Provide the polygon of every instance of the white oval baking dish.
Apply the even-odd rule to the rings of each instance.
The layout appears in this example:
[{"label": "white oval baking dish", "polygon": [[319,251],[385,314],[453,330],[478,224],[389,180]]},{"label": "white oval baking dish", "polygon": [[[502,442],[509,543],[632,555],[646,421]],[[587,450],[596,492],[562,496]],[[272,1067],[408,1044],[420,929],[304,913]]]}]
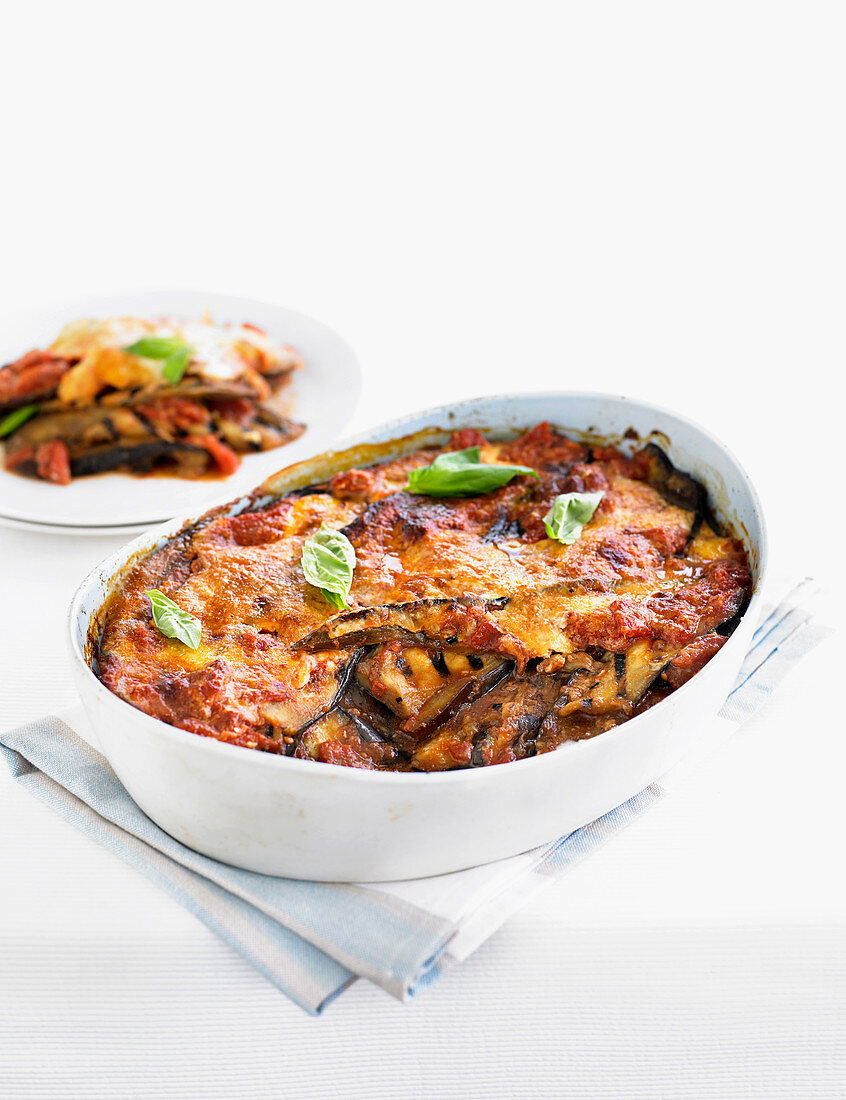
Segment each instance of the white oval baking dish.
[{"label": "white oval baking dish", "polygon": [[[703,670],[654,708],[593,739],[567,744],[555,752],[500,766],[436,773],[382,773],[298,760],[231,746],[183,731],[142,713],[106,689],[88,665],[88,637],[105,597],[131,559],[157,545],[184,526],[182,518],[143,534],[98,566],[81,585],[71,604],[69,626],[72,661],[77,687],[106,757],[137,804],[163,829],[189,847],[230,864],[268,874],[325,881],[381,881],[441,874],[517,854],[582,826],[625,801],[680,760],[724,699],[742,662],[758,612],[759,594],[766,565],[766,530],[760,504],[750,480],[731,453],[702,428],[663,409],[618,396],[553,392],[487,397],[424,411],[369,431],[341,450],[285,469],[265,483],[273,493],[304,485],[325,476],[325,471],[358,464],[361,444],[384,443],[432,427],[449,431],[466,426],[505,432],[548,420],[572,436],[621,437],[632,427],[643,437],[654,435],[676,465],[705,483],[715,512],[746,540],[757,593],[734,634]],[[403,448],[400,441],[384,453],[387,458]]]}]

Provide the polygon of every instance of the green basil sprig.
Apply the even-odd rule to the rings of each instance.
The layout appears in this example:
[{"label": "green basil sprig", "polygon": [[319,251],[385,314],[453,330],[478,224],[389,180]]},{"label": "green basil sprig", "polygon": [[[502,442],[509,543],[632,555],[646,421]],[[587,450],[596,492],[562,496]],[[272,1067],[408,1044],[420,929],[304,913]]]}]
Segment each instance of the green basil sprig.
[{"label": "green basil sprig", "polygon": [[301,566],[307,582],[320,590],[325,599],[337,609],[347,609],[347,601],[356,562],[355,549],[344,534],[324,525],[304,543],[301,561]]},{"label": "green basil sprig", "polygon": [[410,470],[407,490],[415,494],[446,497],[475,495],[491,491],[504,485],[515,477],[520,475],[539,476],[534,470],[526,466],[486,463],[479,462],[479,446],[474,446],[461,451],[440,454],[430,465]]},{"label": "green basil sprig", "polygon": [[0,421],[0,438],[8,436],[38,412],[40,406],[37,404],[28,404],[20,407],[10,412]]},{"label": "green basil sprig", "polygon": [[154,623],[160,632],[167,637],[179,640],[195,651],[200,645],[201,633],[201,623],[197,618],[181,609],[174,601],[158,590],[153,589],[145,591],[150,599]]},{"label": "green basil sprig", "polygon": [[589,522],[605,494],[600,491],[593,493],[567,493],[556,497],[550,510],[544,518],[545,527],[549,537],[565,544],[572,544],[579,538],[585,525]]},{"label": "green basil sprig", "polygon": [[182,379],[193,354],[193,349],[188,344],[184,344],[167,356],[162,370],[163,377],[172,384],[176,384]]},{"label": "green basil sprig", "polygon": [[182,378],[194,352],[193,348],[179,337],[147,336],[124,348],[127,353],[145,358],[165,360],[162,372],[164,379],[172,384],[178,383]]}]

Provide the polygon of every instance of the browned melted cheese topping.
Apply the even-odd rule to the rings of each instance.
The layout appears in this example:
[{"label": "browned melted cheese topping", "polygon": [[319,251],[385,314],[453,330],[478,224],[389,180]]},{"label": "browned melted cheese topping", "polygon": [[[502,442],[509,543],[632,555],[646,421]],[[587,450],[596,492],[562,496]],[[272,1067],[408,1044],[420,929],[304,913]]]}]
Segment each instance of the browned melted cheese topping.
[{"label": "browned melted cheese topping", "polygon": [[[708,521],[702,488],[672,467],[657,447],[644,447],[629,458],[613,448],[587,448],[541,424],[512,443],[489,442],[476,431],[457,432],[446,451],[480,445],[482,461],[524,464],[536,470],[540,480],[520,476],[499,490],[469,498],[433,498],[404,492],[410,468],[429,464],[441,449],[426,448],[394,461],[338,473],[329,482],[282,497],[264,507],[231,517],[212,512],[139,563],[109,601],[97,656],[100,675],[110,689],[144,712],[186,730],[241,746],[351,766],[397,770],[434,770],[508,762],[603,732],[655,703],[699,670],[720,647],[752,589],[742,542],[719,534]],[[343,530],[356,550],[356,564],[347,612],[338,612],[305,580],[299,563],[304,543],[324,523]],[[601,491],[605,496],[576,543],[567,546],[547,537],[543,519],[559,493]],[[202,643],[196,651],[159,633],[151,619],[147,588],[158,588],[202,622]]]}]

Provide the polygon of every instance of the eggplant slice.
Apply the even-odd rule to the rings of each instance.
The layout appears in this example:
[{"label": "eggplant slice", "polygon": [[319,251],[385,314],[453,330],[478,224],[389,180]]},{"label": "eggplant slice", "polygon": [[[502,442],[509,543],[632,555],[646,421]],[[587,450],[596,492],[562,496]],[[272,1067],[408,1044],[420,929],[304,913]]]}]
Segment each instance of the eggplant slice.
[{"label": "eggplant slice", "polygon": [[[394,644],[372,650],[359,660],[352,675],[351,661],[331,708],[298,732],[293,755],[366,767],[396,767],[405,761],[411,769],[429,771],[484,766],[521,759],[558,748],[562,743],[595,736],[630,718],[653,692],[680,684],[701,667],[725,640],[713,633],[675,650],[647,641],[634,642],[623,655],[606,651],[570,653],[554,671],[543,671],[537,659],[520,672],[513,662],[490,656],[475,659],[482,667],[474,669],[467,654],[456,651],[431,651],[416,646],[403,650]],[[436,676],[448,682],[448,690],[436,686]],[[373,694],[374,684],[384,701]]]},{"label": "eggplant slice", "polygon": [[421,647],[402,648],[395,642],[376,648],[359,663],[356,674],[358,684],[402,721],[402,731],[415,732],[436,720],[466,689],[487,681],[505,666],[505,662],[492,655],[463,654],[452,650],[435,651]]},{"label": "eggplant slice", "polygon": [[484,766],[519,759],[555,749],[566,740],[579,740],[601,733],[633,715],[636,708],[676,654],[646,642],[635,642],[624,655],[605,652],[599,657],[584,652],[569,654],[562,668],[552,674],[534,669],[511,674],[462,707],[438,726],[433,735],[415,750],[410,763],[424,771],[465,766]]},{"label": "eggplant slice", "polygon": [[87,476],[121,468],[128,468],[138,473],[146,473],[164,461],[176,465],[180,474],[201,474],[209,464],[208,451],[180,442],[169,442],[153,437],[129,443],[87,448],[80,456],[71,455],[70,468],[73,477]]},{"label": "eggplant slice", "polygon": [[310,759],[330,763],[338,763],[355,767],[372,769],[396,764],[400,757],[400,752],[360,718],[338,706],[318,718],[299,733],[292,755],[301,759]]},{"label": "eggplant slice", "polygon": [[272,703],[264,708],[264,717],[273,728],[276,738],[297,734],[308,725],[342,703],[345,691],[350,683],[363,651],[359,650],[344,658],[329,675],[325,676],[315,684],[309,683],[296,692],[295,697],[283,703]]},{"label": "eggplant slice", "polygon": [[484,694],[461,708],[449,719],[438,727],[437,731],[417,749],[412,757],[412,766],[426,771],[450,769],[457,767],[483,766],[518,758],[513,746],[529,741],[559,694],[564,673],[553,674],[525,672],[506,677]]},{"label": "eggplant slice", "polygon": [[468,597],[464,599],[434,599],[383,605],[345,613],[334,617],[296,643],[295,648],[316,651],[332,648],[367,645],[384,641],[401,640],[407,645],[452,649],[459,653],[490,653],[525,662],[526,652],[524,645],[515,637],[502,629],[491,613],[508,602]]},{"label": "eggplant slice", "polygon": [[597,610],[611,603],[618,594],[600,579],[588,578],[584,581],[573,579],[510,596],[422,600],[364,608],[335,616],[296,643],[297,648],[315,651],[333,648],[397,641],[405,645],[468,654],[487,654],[515,660],[521,669],[529,658],[573,650],[566,633],[567,617],[571,612],[587,608]]},{"label": "eggplant slice", "polygon": [[[152,393],[137,391],[132,395],[122,394],[120,402],[103,403],[77,410],[54,402],[43,407],[40,413],[20,427],[7,442],[7,454],[13,464],[15,454],[25,448],[36,449],[55,440],[63,442],[68,450],[70,469],[73,477],[85,476],[121,468],[144,474],[156,466],[171,465],[182,476],[199,476],[215,464],[208,449],[193,442],[191,433],[177,430],[165,420],[159,421],[149,414],[152,403],[166,402],[170,398],[242,399],[256,396],[248,387],[232,383],[196,384],[192,381]],[[272,449],[290,442],[303,433],[304,426],[287,419],[268,406],[253,401],[253,411],[246,425],[219,415],[213,406],[206,408],[208,422],[198,426],[198,435],[219,433],[225,443],[238,454]],[[14,464],[17,472],[36,477],[36,465],[34,457]]]},{"label": "eggplant slice", "polygon": [[254,415],[249,424],[245,426],[224,417],[216,417],[216,424],[225,442],[238,453],[246,453],[273,449],[293,441],[305,431],[304,425],[285,418],[266,405],[257,404]]},{"label": "eggplant slice", "polygon": [[697,480],[676,468],[664,451],[654,443],[648,443],[644,449],[649,465],[648,483],[654,488],[670,503],[693,512],[695,517],[688,539],[694,538],[704,521],[716,535],[722,533],[720,526],[709,508],[707,494],[703,485]]},{"label": "eggplant slice", "polygon": [[670,503],[690,511],[700,514],[705,510],[705,491],[699,482],[676,468],[662,449],[653,443],[649,443],[643,448],[648,460],[648,483],[659,492]]}]

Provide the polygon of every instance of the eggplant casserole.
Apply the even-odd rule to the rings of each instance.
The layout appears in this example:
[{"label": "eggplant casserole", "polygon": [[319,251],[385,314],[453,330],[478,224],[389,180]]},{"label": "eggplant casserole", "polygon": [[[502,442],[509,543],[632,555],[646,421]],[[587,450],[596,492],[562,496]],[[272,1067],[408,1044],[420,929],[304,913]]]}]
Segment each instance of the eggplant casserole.
[{"label": "eggplant casserole", "polygon": [[658,446],[640,444],[629,457],[613,447],[581,445],[542,423],[512,442],[490,442],[474,429],[455,432],[446,447],[421,447],[403,457],[337,473],[325,482],[269,499],[257,491],[239,515],[220,508],[192,524],[134,565],[102,610],[94,667],[110,690],[148,714],[193,733],[268,752],[361,768],[401,771],[465,768],[519,760],[603,732],[654,705],[700,670],[722,645],[747,604],[752,584],[743,542],[719,531],[700,485],[674,468]]},{"label": "eggplant casserole", "polygon": [[66,486],[73,478],[119,469],[141,474],[155,470],[183,477],[228,476],[240,466],[239,454],[276,448],[298,437],[305,429],[268,406],[268,399],[287,383],[303,362],[293,349],[275,344],[263,331],[251,325],[214,325],[208,318],[198,321],[123,317],[104,320],[79,319],[67,325],[47,350],[32,350],[0,369],[0,435],[5,443],[4,466],[9,471]]}]

